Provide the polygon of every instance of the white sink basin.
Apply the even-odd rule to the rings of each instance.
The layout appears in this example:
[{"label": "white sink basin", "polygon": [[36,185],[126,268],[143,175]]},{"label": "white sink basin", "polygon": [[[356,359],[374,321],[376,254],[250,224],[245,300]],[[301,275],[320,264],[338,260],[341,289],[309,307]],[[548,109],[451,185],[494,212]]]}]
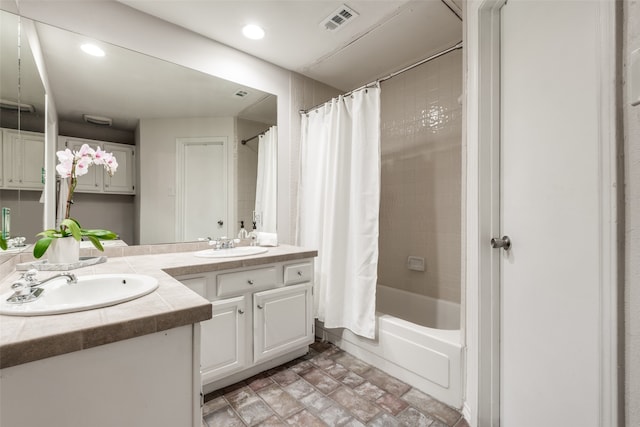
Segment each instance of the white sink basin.
[{"label": "white sink basin", "polygon": [[13,295],[13,291],[0,295],[0,315],[32,316],[67,313],[100,308],[132,300],[153,292],[158,286],[158,281],[150,276],[135,274],[97,274],[95,275],[79,276],[76,283],[67,283],[67,277],[61,277],[42,284],[43,293],[34,301],[21,303],[8,303],[6,299]]},{"label": "white sink basin", "polygon": [[216,250],[210,249],[199,251],[193,254],[198,257],[209,258],[216,258],[239,257],[259,254],[267,252],[269,250],[267,248],[255,246],[244,246],[228,249],[222,249]]}]

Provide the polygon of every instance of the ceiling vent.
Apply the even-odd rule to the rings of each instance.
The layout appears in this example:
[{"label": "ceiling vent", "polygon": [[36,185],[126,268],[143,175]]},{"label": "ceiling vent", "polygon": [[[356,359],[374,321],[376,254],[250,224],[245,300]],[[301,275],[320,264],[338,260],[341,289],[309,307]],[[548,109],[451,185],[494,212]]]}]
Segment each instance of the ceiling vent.
[{"label": "ceiling vent", "polygon": [[83,117],[84,121],[95,125],[108,127],[112,126],[112,119],[110,118],[98,116],[84,114]]},{"label": "ceiling vent", "polygon": [[352,9],[345,5],[343,5],[335,11],[326,18],[319,25],[326,30],[334,32],[337,31],[353,20],[360,15]]},{"label": "ceiling vent", "polygon": [[8,110],[18,111],[27,113],[35,113],[35,108],[33,105],[11,101],[3,99],[0,99],[0,108]]},{"label": "ceiling vent", "polygon": [[238,90],[233,94],[236,96],[242,98],[246,97],[249,93],[247,91],[243,90]]}]

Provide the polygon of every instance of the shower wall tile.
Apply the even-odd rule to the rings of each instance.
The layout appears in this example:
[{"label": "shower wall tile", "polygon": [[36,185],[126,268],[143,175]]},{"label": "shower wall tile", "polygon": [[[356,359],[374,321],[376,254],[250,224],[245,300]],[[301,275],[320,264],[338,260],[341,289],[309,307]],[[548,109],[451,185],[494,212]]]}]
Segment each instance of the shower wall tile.
[{"label": "shower wall tile", "polygon": [[[380,257],[378,275],[381,284],[436,298],[460,302],[461,260],[461,215],[462,111],[459,99],[462,92],[462,56],[460,51],[455,51],[383,82],[381,94],[382,179],[380,217]],[[407,258],[411,255],[425,258],[425,272],[408,271]]]}]

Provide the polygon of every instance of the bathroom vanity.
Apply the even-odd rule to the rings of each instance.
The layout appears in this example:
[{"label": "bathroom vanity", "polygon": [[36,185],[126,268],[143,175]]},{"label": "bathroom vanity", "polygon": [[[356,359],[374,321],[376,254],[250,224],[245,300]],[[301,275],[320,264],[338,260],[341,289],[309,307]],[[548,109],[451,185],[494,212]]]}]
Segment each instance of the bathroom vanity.
[{"label": "bathroom vanity", "polygon": [[[77,276],[107,273],[143,274],[157,278],[159,285],[154,292],[129,302],[98,309],[66,314],[28,317],[0,315],[0,425],[29,427],[42,425],[71,427],[76,426],[110,427],[116,425],[155,426],[201,426],[201,388],[220,387],[306,353],[308,344],[313,340],[311,297],[314,251],[283,245],[262,254],[236,258],[207,259],[195,257],[193,252],[207,248],[207,243],[195,243],[104,248],[108,262],[74,270]],[[0,293],[5,293],[20,275],[15,269],[15,263],[28,261],[29,254],[21,254],[13,261],[0,265]],[[84,249],[84,255],[96,256],[96,249]],[[41,278],[46,278],[54,272],[38,272]]]},{"label": "bathroom vanity", "polygon": [[210,392],[291,360],[305,354],[314,339],[314,319],[312,311],[313,291],[312,283],[313,273],[313,257],[279,262],[270,262],[260,265],[220,270],[199,274],[182,275],[176,278],[197,293],[212,302],[213,318],[201,323],[201,369],[204,393]]}]

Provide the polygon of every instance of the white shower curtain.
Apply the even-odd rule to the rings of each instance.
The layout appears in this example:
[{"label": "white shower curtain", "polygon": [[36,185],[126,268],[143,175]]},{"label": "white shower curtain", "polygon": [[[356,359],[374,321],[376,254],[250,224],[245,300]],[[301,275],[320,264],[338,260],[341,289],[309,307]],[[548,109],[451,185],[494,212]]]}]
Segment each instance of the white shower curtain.
[{"label": "white shower curtain", "polygon": [[277,195],[277,127],[273,126],[263,134],[259,136],[258,149],[258,160],[256,189],[255,208],[255,212],[261,216],[261,223],[259,226],[259,231],[272,233],[276,233]]},{"label": "white shower curtain", "polygon": [[380,88],[376,87],[358,91],[349,96],[337,98],[302,116],[301,163],[299,194],[298,244],[319,250],[316,261],[314,303],[317,317],[329,328],[344,327],[359,335],[369,338],[375,338],[375,294],[377,278],[380,183]]}]

